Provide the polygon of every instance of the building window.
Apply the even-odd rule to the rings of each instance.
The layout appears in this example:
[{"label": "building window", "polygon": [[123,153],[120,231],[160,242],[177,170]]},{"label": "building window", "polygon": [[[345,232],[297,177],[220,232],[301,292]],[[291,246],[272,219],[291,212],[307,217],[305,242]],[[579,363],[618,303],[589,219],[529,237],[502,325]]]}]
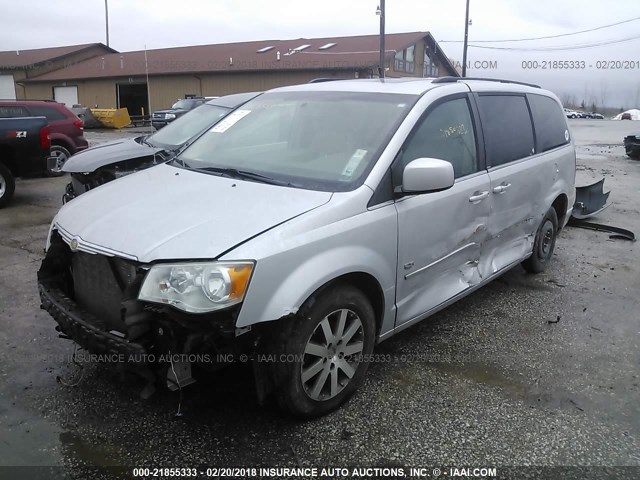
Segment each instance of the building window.
[{"label": "building window", "polygon": [[411,46],[401,51],[397,52],[394,58],[394,70],[398,72],[415,73],[415,45],[411,45]]},{"label": "building window", "polygon": [[423,73],[423,77],[439,77],[439,67],[433,62],[427,49],[425,48],[424,58]]}]

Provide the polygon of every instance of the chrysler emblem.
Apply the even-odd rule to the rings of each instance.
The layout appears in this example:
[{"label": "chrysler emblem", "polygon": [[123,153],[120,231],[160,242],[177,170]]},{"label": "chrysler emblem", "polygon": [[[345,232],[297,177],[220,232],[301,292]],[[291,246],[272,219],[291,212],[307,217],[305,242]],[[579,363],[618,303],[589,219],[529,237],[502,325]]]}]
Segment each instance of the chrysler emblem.
[{"label": "chrysler emblem", "polygon": [[75,238],[71,240],[70,244],[70,248],[73,252],[77,251],[78,247],[78,240]]}]

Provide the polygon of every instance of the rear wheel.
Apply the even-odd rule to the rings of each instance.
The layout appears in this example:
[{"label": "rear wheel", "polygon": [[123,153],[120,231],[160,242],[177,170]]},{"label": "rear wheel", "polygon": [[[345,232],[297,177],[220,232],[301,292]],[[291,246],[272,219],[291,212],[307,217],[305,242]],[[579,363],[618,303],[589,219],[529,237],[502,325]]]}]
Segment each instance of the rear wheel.
[{"label": "rear wheel", "polygon": [[539,273],[545,270],[552,257],[555,245],[558,228],[558,219],[555,209],[552,207],[545,215],[535,237],[532,255],[526,260],[522,264],[526,271],[533,273]]},{"label": "rear wheel", "polygon": [[8,204],[12,197],[14,193],[15,189],[15,182],[13,176],[8,168],[0,162],[0,208],[1,208]]},{"label": "rear wheel", "polygon": [[68,149],[60,145],[52,145],[50,153],[51,157],[55,158],[55,165],[51,167],[52,168],[47,167],[47,176],[51,177],[55,177],[63,175],[62,168],[71,155]]},{"label": "rear wheel", "polygon": [[273,372],[278,403],[286,411],[300,417],[313,417],[329,413],[337,408],[349,398],[362,383],[368,366],[367,357],[373,350],[375,334],[374,312],[368,299],[361,291],[349,285],[339,285],[306,302],[310,305],[283,331],[277,335]]}]

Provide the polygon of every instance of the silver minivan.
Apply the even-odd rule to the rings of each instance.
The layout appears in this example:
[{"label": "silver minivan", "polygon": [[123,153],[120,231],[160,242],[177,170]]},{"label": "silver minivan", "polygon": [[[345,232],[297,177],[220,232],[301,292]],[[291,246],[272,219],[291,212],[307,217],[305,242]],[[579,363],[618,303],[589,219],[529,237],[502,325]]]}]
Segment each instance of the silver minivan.
[{"label": "silver minivan", "polygon": [[465,296],[520,263],[528,272],[541,272],[551,260],[558,231],[568,222],[574,201],[575,152],[561,104],[552,93],[533,86],[503,81],[442,78],[436,79],[335,81],[279,88],[254,98],[213,127],[171,162],[96,188],[63,207],[53,220],[38,280],[42,305],[58,323],[57,329],[81,346],[112,361],[134,366],[152,384],[158,381],[176,390],[194,381],[203,368],[215,368],[230,362],[252,362],[260,397],[273,393],[286,412],[306,417],[324,414],[340,406],[361,384],[376,344]]}]

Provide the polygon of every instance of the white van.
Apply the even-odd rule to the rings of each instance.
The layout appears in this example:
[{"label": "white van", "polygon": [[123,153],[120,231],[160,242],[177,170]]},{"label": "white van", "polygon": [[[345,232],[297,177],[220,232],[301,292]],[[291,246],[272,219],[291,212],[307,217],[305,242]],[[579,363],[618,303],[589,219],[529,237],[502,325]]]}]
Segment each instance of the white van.
[{"label": "white van", "polygon": [[542,271],[551,259],[558,231],[568,222],[574,201],[575,152],[560,101],[551,93],[534,86],[502,81],[443,78],[437,79],[335,81],[280,88],[259,95],[222,120],[170,162],[134,174],[90,191],[63,207],[53,221],[38,282],[43,306],[57,321],[59,331],[94,353],[112,352],[137,360],[137,367],[178,389],[193,381],[192,363],[207,367],[222,358],[253,360],[260,393],[273,392],[286,410],[298,416],[318,416],[339,407],[362,382],[376,344],[454,302],[519,264],[532,273]]}]

